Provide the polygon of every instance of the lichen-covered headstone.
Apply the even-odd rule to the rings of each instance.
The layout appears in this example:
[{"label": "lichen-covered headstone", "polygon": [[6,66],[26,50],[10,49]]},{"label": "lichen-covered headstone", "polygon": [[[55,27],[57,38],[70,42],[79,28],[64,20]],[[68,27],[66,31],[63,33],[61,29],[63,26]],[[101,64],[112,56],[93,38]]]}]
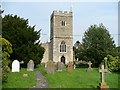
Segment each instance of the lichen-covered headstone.
[{"label": "lichen-covered headstone", "polygon": [[73,63],[71,62],[69,62],[67,66],[67,71],[69,72],[73,72]]},{"label": "lichen-covered headstone", "polygon": [[47,73],[52,74],[54,74],[55,70],[55,65],[53,61],[49,60],[47,63],[47,68],[46,66]]},{"label": "lichen-covered headstone", "polygon": [[64,66],[63,62],[58,62],[57,65],[57,69],[58,71],[62,71],[62,70]]},{"label": "lichen-covered headstone", "polygon": [[32,60],[30,60],[27,65],[27,71],[34,71],[34,61]]}]

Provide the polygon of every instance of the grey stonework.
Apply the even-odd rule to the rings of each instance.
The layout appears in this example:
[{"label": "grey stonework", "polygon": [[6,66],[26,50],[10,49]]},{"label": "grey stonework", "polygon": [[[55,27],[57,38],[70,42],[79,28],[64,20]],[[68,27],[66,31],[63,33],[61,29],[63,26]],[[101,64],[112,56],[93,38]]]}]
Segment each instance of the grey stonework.
[{"label": "grey stonework", "polygon": [[[59,62],[64,62],[62,63],[67,64],[69,62],[73,62],[73,19],[72,21],[73,17],[72,12],[70,11],[53,11],[52,15],[51,13],[50,22],[50,41],[49,43],[45,43],[48,45],[43,44],[43,47],[45,47],[46,51],[45,50],[44,58],[43,58],[41,63],[45,63],[49,60],[51,60],[56,63]],[[60,48],[61,42],[64,42],[65,44],[65,52],[60,52]]]}]

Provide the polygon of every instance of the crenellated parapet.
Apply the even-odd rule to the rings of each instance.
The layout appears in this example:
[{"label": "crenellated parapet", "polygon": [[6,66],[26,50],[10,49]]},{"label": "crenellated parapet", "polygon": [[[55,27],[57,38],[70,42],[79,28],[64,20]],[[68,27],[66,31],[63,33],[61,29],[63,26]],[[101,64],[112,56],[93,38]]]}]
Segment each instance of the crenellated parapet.
[{"label": "crenellated parapet", "polygon": [[54,10],[51,16],[51,19],[53,15],[56,16],[54,15],[65,16],[72,16],[72,11],[64,11]]}]

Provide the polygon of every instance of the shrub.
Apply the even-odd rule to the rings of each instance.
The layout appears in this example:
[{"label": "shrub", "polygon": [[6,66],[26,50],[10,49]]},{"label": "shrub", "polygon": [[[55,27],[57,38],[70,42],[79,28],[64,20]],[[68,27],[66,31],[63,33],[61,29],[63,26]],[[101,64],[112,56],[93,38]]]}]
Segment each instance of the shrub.
[{"label": "shrub", "polygon": [[107,55],[108,61],[108,65],[109,71],[119,71],[120,69],[120,65],[119,67],[120,62],[120,58],[117,56],[113,57],[112,55]]},{"label": "shrub", "polygon": [[10,62],[9,58],[11,53],[12,53],[12,44],[7,40],[3,38],[0,38],[0,45],[2,45],[2,50],[1,51],[3,52],[0,52],[0,56],[2,56],[2,82],[3,82],[7,81],[8,73],[10,70],[9,66],[8,66]]}]

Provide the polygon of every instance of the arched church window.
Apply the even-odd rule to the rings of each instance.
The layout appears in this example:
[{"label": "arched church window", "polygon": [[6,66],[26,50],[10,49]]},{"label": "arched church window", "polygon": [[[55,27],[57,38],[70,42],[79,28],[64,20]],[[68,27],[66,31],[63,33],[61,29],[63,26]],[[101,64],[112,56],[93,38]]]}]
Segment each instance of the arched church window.
[{"label": "arched church window", "polygon": [[66,45],[64,41],[62,41],[60,45],[60,52],[66,52]]},{"label": "arched church window", "polygon": [[66,26],[66,22],[64,21],[62,21],[61,24],[62,26]]}]

